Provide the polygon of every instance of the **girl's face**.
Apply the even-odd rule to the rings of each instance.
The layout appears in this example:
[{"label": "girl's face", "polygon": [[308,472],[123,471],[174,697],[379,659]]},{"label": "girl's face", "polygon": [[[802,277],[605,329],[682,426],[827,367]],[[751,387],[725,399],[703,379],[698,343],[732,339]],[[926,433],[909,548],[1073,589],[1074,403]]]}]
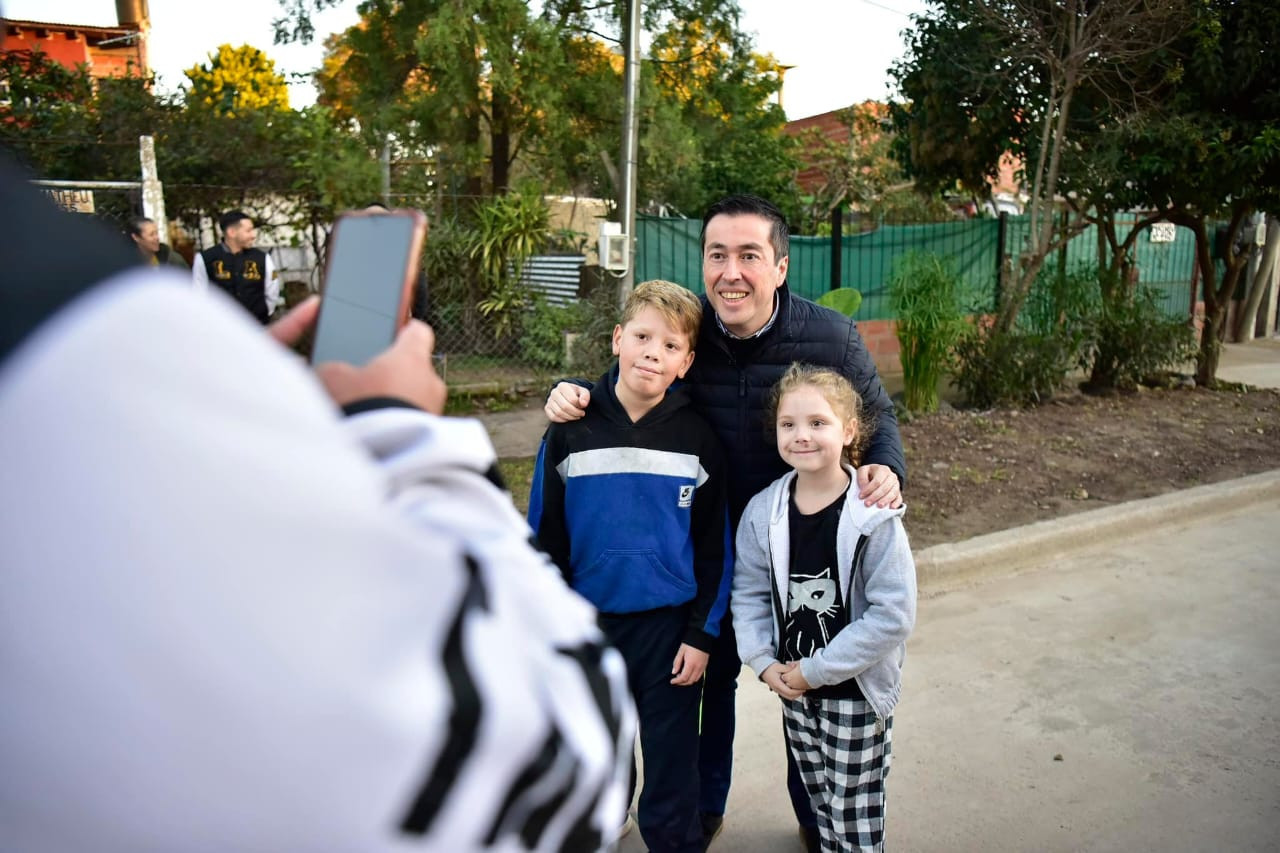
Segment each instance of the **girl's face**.
[{"label": "girl's face", "polygon": [[841,469],[844,448],[853,442],[857,433],[857,424],[855,420],[842,421],[825,397],[816,387],[805,385],[785,393],[779,401],[776,424],[776,434],[779,453],[785,462],[800,473],[821,473]]}]

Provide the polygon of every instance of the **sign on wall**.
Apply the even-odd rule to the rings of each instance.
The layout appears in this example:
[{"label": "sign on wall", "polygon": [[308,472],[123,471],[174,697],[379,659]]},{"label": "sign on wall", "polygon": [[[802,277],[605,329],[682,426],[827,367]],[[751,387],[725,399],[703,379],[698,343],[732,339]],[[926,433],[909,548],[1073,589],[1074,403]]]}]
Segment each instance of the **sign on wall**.
[{"label": "sign on wall", "polygon": [[67,212],[91,214],[95,212],[93,190],[51,188],[47,187],[39,188],[61,209]]},{"label": "sign on wall", "polygon": [[1150,242],[1155,243],[1171,243],[1175,241],[1176,233],[1176,225],[1171,222],[1156,222],[1150,228]]}]

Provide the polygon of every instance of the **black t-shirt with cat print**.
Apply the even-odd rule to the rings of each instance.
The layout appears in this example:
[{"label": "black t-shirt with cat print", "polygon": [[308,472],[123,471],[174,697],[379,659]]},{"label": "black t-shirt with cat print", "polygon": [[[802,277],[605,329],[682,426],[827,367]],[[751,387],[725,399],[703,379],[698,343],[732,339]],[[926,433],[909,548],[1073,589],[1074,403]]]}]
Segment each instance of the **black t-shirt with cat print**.
[{"label": "black t-shirt with cat print", "polygon": [[[844,598],[840,589],[836,546],[839,520],[845,501],[843,494],[829,505],[813,514],[805,515],[796,506],[793,492],[789,507],[790,541],[790,574],[780,660],[787,662],[813,656],[828,645],[835,636],[849,621]],[[843,683],[810,690],[806,695],[812,698],[862,698],[855,679]]]}]

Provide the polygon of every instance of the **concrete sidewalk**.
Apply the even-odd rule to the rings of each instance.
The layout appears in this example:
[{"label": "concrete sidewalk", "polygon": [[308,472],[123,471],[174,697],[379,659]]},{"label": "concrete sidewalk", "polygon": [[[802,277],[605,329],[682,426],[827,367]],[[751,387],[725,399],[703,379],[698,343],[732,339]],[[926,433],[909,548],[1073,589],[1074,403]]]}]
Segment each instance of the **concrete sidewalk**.
[{"label": "concrete sidewalk", "polygon": [[1224,344],[1217,375],[1220,380],[1243,383],[1263,388],[1280,388],[1280,337],[1258,338],[1244,344]]},{"label": "concrete sidewalk", "polygon": [[[1269,498],[1192,524],[1137,530],[1123,542],[1082,549],[1019,573],[941,595],[921,597],[917,627],[908,645],[903,697],[895,715],[893,768],[889,783],[889,845],[905,851],[1273,851],[1280,834],[1280,660],[1280,476]],[[780,710],[776,699],[745,669],[740,682],[734,777],[724,832],[711,849],[744,853],[801,850],[785,789]],[[636,832],[619,846],[624,853],[645,849]]]},{"label": "concrete sidewalk", "polygon": [[[1280,833],[1280,517],[1279,470],[921,550],[916,553],[922,588],[917,629],[909,642],[902,703],[895,714],[893,770],[889,782],[889,847],[909,851],[982,851],[1275,850]],[[737,762],[724,831],[711,849],[744,853],[801,850],[786,791],[781,717],[776,698],[745,669],[738,694]],[[1280,389],[1280,340],[1224,346],[1218,378]],[[539,404],[484,417],[500,456],[533,455],[545,424]],[[618,847],[624,853],[645,850],[636,831]],[[886,388],[900,387],[899,377],[885,376]]]},{"label": "concrete sidewalk", "polygon": [[[1135,536],[1125,543],[1081,551],[1030,572],[921,601],[918,625],[909,645],[902,701],[895,716],[893,769],[889,784],[889,838],[892,849],[911,851],[1273,850],[1280,835],[1280,632],[1280,500],[1274,498],[1207,522]],[[773,696],[746,671],[740,685],[736,773],[724,832],[712,849],[745,853],[799,849],[785,791],[780,714]],[[643,849],[628,838],[623,851]]]}]

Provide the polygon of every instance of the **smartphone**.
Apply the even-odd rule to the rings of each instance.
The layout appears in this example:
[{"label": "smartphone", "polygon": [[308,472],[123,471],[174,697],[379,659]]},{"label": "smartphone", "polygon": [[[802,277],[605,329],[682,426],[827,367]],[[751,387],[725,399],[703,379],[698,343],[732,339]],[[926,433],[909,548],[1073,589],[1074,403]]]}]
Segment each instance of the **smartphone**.
[{"label": "smartphone", "polygon": [[414,291],[419,275],[420,257],[427,230],[426,218],[420,211],[408,209],[387,210],[381,209],[343,213],[336,221],[329,239],[327,264],[321,289],[322,298],[311,355],[312,363],[340,361],[362,366],[389,347],[401,327],[409,320]]}]

